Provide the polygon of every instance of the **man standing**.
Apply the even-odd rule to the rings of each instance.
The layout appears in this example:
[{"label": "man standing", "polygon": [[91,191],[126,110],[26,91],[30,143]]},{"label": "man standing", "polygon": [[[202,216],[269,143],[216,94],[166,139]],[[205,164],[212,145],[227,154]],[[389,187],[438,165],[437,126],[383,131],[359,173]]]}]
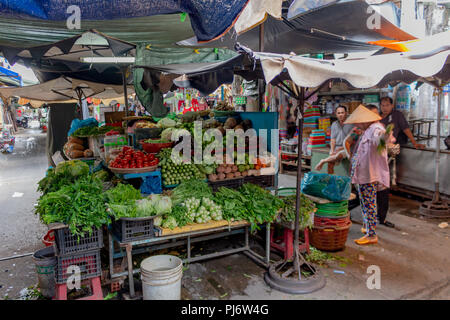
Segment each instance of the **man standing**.
[{"label": "man standing", "polygon": [[337,149],[343,149],[344,140],[352,130],[354,126],[351,124],[343,124],[346,120],[348,115],[347,110],[345,106],[338,106],[335,111],[338,120],[333,123],[331,127],[330,156],[340,150]]},{"label": "man standing", "polygon": [[[394,106],[392,98],[388,97],[382,97],[380,106],[383,120],[379,121],[387,127],[390,123],[394,125],[393,132],[393,136],[398,144],[403,145],[407,143],[409,138],[416,149],[421,149],[425,148],[425,145],[417,143],[413,136],[406,119],[401,111],[394,110]],[[388,227],[395,228],[394,224],[386,220],[387,213],[389,208],[389,196],[390,190],[386,188],[385,190],[381,190],[377,193],[378,213],[378,218],[380,223]]]},{"label": "man standing", "polygon": [[393,135],[396,140],[398,144],[403,145],[407,143],[409,138],[416,149],[422,149],[426,146],[422,144],[418,144],[414,138],[407,121],[403,114],[400,111],[394,110],[393,100],[389,97],[383,97],[381,100],[381,105],[382,118],[381,122],[386,126],[390,124],[394,124]]}]

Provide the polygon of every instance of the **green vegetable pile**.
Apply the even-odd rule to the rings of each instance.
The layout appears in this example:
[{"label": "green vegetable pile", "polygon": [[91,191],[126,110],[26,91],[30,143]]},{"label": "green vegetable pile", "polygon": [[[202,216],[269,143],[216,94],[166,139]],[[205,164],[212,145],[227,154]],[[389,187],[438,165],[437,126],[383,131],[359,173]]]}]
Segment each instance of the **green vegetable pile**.
[{"label": "green vegetable pile", "polygon": [[103,126],[99,127],[89,126],[85,126],[87,127],[82,127],[78,129],[74,132],[73,131],[72,136],[77,137],[81,137],[96,136],[105,134],[110,131],[112,130],[116,131],[123,132],[123,129],[119,127],[113,126]]},{"label": "green vegetable pile", "polygon": [[204,197],[209,198],[213,198],[212,190],[206,182],[204,181],[194,179],[189,181],[183,182],[174,189],[171,196],[174,205],[178,205],[184,202],[188,199],[192,197],[200,200],[204,198]]},{"label": "green vegetable pile", "polygon": [[229,221],[240,220],[245,220],[251,223],[251,230],[258,229],[258,224],[266,222],[272,222],[276,217],[280,208],[282,208],[284,204],[282,200],[273,195],[268,191],[254,184],[244,184],[239,190],[235,190],[223,187],[219,188],[218,192],[215,193],[215,201],[220,204],[223,210],[223,218]]},{"label": "green vegetable pile", "polygon": [[36,214],[39,214],[41,221],[46,224],[55,223],[64,223],[68,225],[71,232],[79,238],[85,236],[86,233],[91,233],[93,227],[99,228],[104,224],[108,223],[109,219],[104,201],[101,196],[103,186],[101,181],[91,176],[86,176],[76,180],[72,183],[63,186],[57,191],[47,193],[40,198],[36,210]]},{"label": "green vegetable pile", "polygon": [[56,167],[51,169],[47,172],[47,176],[42,179],[38,182],[38,191],[44,195],[50,192],[58,191],[62,187],[73,183],[78,179],[89,176],[89,166],[85,163],[79,160],[72,160],[59,163]]},{"label": "green vegetable pile", "polygon": [[[299,226],[304,229],[308,227],[311,228],[313,224],[311,217],[311,213],[315,210],[315,206],[313,202],[303,194],[301,194],[301,203],[299,219]],[[287,222],[291,222],[295,221],[296,211],[296,195],[293,195],[282,198],[284,204],[283,209],[280,216],[281,219]]]},{"label": "green vegetable pile", "polygon": [[211,189],[206,182],[194,179],[180,184],[172,192],[171,198],[174,205],[171,211],[160,220],[153,224],[157,226],[161,225],[165,228],[169,228],[182,227],[188,224],[197,223],[205,223],[213,220],[218,221],[223,219],[222,214],[222,210],[220,206],[213,201],[214,197]]},{"label": "green vegetable pile", "polygon": [[111,211],[111,215],[118,219],[122,217],[138,217],[136,200],[142,199],[140,191],[136,189],[131,185],[127,184],[118,183],[116,187],[110,189],[104,193],[104,197],[107,204]]}]

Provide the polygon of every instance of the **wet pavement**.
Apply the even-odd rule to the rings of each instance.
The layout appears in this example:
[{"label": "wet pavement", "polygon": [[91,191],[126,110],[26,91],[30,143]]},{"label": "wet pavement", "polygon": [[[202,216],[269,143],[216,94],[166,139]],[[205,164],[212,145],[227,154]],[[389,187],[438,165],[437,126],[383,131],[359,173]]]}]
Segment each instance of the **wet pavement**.
[{"label": "wet pavement", "polygon": [[36,191],[38,182],[45,174],[47,167],[47,159],[45,155],[46,135],[38,129],[21,129],[16,136],[15,146],[12,154],[0,154],[0,218],[2,222],[0,226],[0,297],[7,295],[11,297],[16,297],[22,288],[36,284],[36,279],[31,256],[11,260],[1,261],[3,258],[31,253],[43,246],[40,240],[48,229],[39,222],[38,216],[34,215],[34,205],[39,196]]},{"label": "wet pavement", "polygon": [[[421,219],[418,214],[419,202],[398,196],[391,196],[389,220],[396,224],[396,230],[381,226],[377,230],[379,241],[378,245],[358,247],[353,241],[361,236],[361,215],[359,207],[352,210],[353,225],[350,230],[345,250],[331,254],[338,259],[329,262],[319,269],[324,273],[327,282],[324,288],[314,293],[302,295],[290,295],[273,290],[265,284],[263,278],[265,270],[244,255],[237,254],[188,265],[184,273],[182,283],[182,299],[220,299],[244,300],[295,299],[450,299],[450,228],[439,228],[438,224],[443,221]],[[47,167],[47,159],[45,155],[45,135],[38,130],[27,129],[17,135],[14,154],[0,154],[0,263],[0,300],[6,296],[16,298],[22,289],[36,284],[37,280],[31,256],[3,261],[4,258],[33,252],[43,247],[41,239],[47,230],[33,213],[34,205],[39,195],[36,191],[37,183],[45,174]],[[196,244],[194,250],[214,251],[232,245],[234,241],[241,241],[243,236],[236,236],[231,239],[219,240]],[[368,289],[366,282],[369,276],[366,269],[373,264],[381,269],[381,289]],[[280,175],[279,187],[295,187],[295,175]],[[252,248],[263,254],[260,241],[252,241]],[[183,254],[182,250],[171,250],[171,254]],[[271,259],[278,260],[280,256],[272,254]]]}]

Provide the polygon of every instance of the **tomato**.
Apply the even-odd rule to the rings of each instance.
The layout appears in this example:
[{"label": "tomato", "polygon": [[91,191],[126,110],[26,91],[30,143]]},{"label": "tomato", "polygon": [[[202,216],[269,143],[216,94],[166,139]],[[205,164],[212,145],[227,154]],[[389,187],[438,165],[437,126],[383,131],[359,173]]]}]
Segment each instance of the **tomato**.
[{"label": "tomato", "polygon": [[143,168],[143,164],[142,163],[138,163],[136,167],[137,168]]},{"label": "tomato", "polygon": [[149,154],[148,157],[149,160],[152,161],[156,158],[155,157],[154,154]]}]

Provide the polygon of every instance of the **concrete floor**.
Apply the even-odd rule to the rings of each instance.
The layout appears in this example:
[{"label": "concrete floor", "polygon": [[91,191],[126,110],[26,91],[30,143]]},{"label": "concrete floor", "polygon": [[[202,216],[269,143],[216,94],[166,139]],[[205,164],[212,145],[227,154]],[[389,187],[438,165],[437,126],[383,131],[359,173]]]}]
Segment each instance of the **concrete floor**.
[{"label": "concrete floor", "polygon": [[[388,217],[397,227],[392,229],[381,226],[377,229],[379,244],[366,247],[358,247],[352,240],[360,237],[361,219],[360,208],[352,209],[352,224],[345,250],[332,255],[341,257],[340,261],[332,261],[320,268],[327,280],[325,288],[313,293],[304,295],[290,295],[273,290],[265,284],[263,277],[265,270],[243,255],[238,254],[189,265],[183,276],[182,299],[230,299],[234,300],[257,299],[427,299],[450,299],[450,270],[449,266],[450,252],[450,228],[438,228],[439,220],[426,220],[419,217],[418,212],[419,202],[398,196],[391,196],[391,207]],[[40,134],[38,130],[26,130],[17,136],[16,147],[13,154],[0,155],[0,218],[3,222],[0,226],[0,298],[17,298],[22,289],[36,284],[37,280],[31,256],[3,261],[3,258],[32,252],[44,246],[40,239],[47,230],[33,213],[33,208],[39,195],[36,191],[36,183],[44,176],[47,165],[45,154],[45,134]],[[371,265],[378,265],[381,271],[381,289],[367,289],[366,281],[369,276],[366,269]],[[278,187],[295,187],[295,176],[281,174]],[[229,241],[224,240],[198,245],[213,248],[229,245]],[[22,197],[12,197],[16,193],[23,193]],[[272,255],[273,260],[279,259],[278,255]],[[342,258],[348,259],[343,264]]]}]

